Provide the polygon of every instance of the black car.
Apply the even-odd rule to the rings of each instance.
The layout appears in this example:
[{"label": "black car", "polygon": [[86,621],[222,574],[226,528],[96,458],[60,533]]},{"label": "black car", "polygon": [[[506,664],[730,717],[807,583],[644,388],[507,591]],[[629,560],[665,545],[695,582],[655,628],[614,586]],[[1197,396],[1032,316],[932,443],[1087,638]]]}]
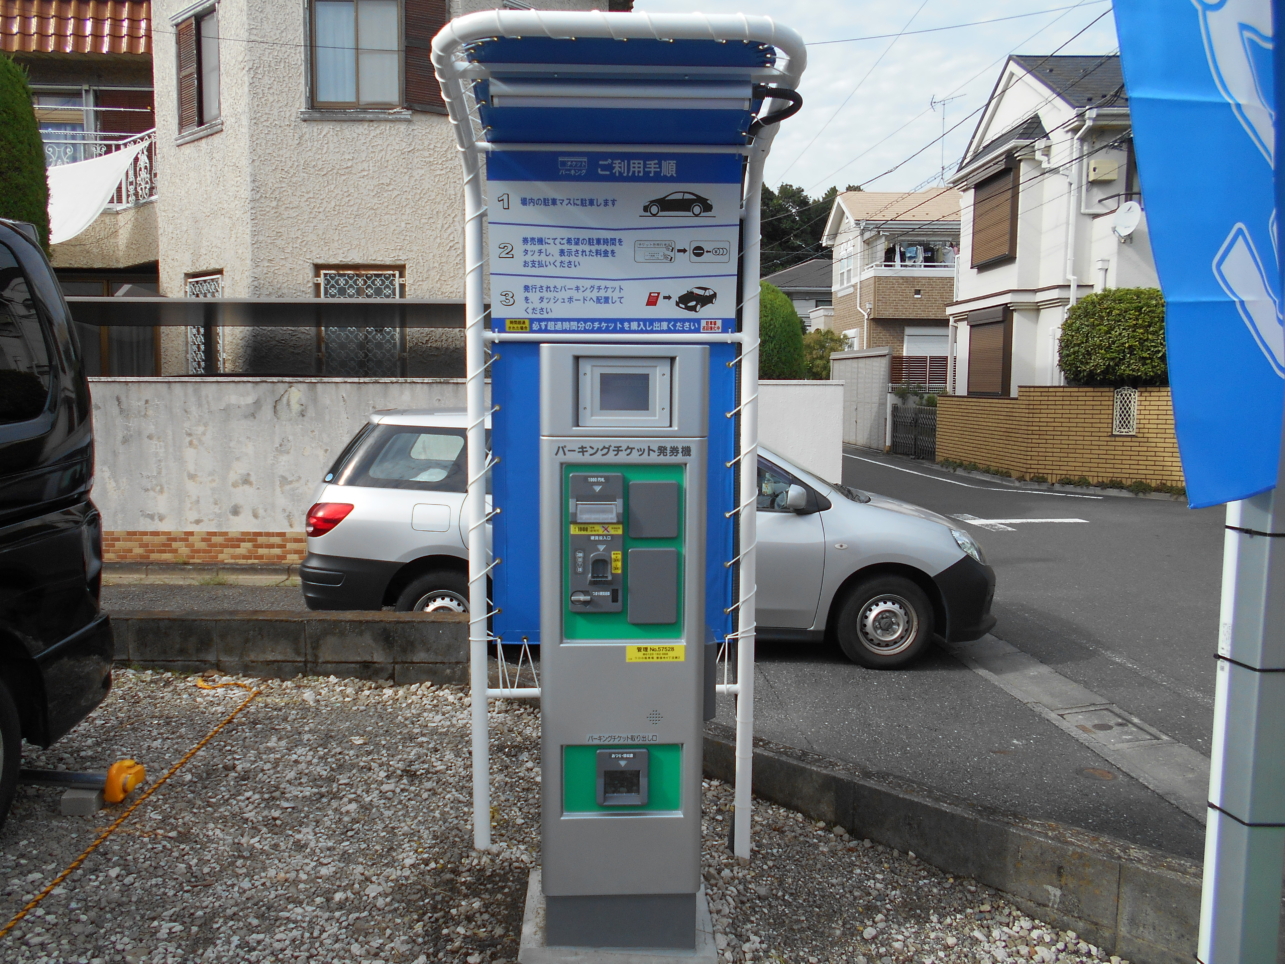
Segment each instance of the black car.
[{"label": "black car", "polygon": [[702,308],[715,303],[717,299],[717,294],[713,289],[702,286],[696,286],[676,298],[675,304],[679,309],[696,312]]},{"label": "black car", "polygon": [[662,197],[650,200],[643,205],[644,213],[654,217],[664,213],[682,213],[697,217],[713,211],[713,205],[709,199],[690,191],[675,191]]},{"label": "black car", "polygon": [[30,225],[0,219],[0,824],[4,820],[17,788],[22,739],[45,748],[68,732],[100,703],[110,688],[114,647],[109,621],[99,610],[102,557],[102,519],[89,497],[93,476],[93,443],[89,387],[74,326],[52,270]]}]

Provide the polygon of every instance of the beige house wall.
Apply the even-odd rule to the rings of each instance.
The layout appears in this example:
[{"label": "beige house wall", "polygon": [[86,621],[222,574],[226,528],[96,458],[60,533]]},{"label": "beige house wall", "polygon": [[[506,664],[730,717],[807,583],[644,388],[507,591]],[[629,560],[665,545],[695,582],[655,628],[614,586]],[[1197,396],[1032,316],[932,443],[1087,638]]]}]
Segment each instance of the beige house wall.
[{"label": "beige house wall", "polygon": [[131,267],[156,261],[158,257],[158,201],[154,199],[137,206],[104,210],[82,233],[62,243],[51,246],[51,263],[55,269],[114,269]]},{"label": "beige house wall", "polygon": [[404,111],[387,112],[378,120],[303,120],[308,91],[306,14],[301,4],[278,1],[222,0],[219,5],[221,35],[250,42],[224,41],[220,46],[221,130],[189,143],[178,144],[175,45],[168,18],[188,6],[188,0],[158,0],[154,7],[156,21],[168,29],[155,31],[159,191],[164,207],[160,230],[160,277],[164,295],[182,296],[187,275],[222,269],[226,297],[307,297],[315,294],[314,265],[406,265],[407,297],[462,297],[462,192],[460,167],[449,122],[444,115]]}]

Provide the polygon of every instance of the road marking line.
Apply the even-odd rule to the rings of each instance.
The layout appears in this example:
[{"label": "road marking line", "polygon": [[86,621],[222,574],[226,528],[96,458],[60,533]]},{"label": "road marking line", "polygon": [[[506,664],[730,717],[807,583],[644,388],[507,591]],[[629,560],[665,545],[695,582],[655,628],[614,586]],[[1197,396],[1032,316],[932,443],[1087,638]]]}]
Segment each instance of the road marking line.
[{"label": "road marking line", "polygon": [[1171,738],[1012,645],[989,634],[974,642],[946,644],[946,649],[969,668],[1002,689],[1199,822],[1205,823],[1210,760],[1199,752]]},{"label": "road marking line", "polygon": [[844,453],[844,457],[866,462],[890,469],[946,483],[979,490],[994,492],[1011,492],[1019,494],[1038,496],[1049,496],[1101,500],[1107,497],[1082,494],[1057,492],[1050,492],[1003,487],[975,485],[926,473],[855,455],[848,453]]},{"label": "road marking line", "polygon": [[1050,518],[1036,519],[1026,518],[1004,519],[983,519],[967,514],[955,514],[952,518],[992,531],[1015,531],[1011,527],[1017,524],[1040,523],[1083,523],[1087,524],[1089,520],[1074,518]]}]

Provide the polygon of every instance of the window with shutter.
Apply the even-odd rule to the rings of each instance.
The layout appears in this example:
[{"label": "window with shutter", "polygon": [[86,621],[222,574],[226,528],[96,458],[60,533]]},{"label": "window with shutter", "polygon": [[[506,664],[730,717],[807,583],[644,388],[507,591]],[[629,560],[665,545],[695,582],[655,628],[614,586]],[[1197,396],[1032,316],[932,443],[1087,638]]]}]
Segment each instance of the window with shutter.
[{"label": "window with shutter", "polygon": [[405,90],[405,106],[413,110],[446,114],[446,106],[431,63],[431,41],[447,22],[447,0],[405,0],[403,13],[405,41],[404,52]]},{"label": "window with shutter", "polygon": [[972,267],[978,267],[1016,256],[1017,200],[1018,169],[1014,167],[1003,171],[981,182],[975,187],[973,200]]},{"label": "window with shutter", "polygon": [[968,355],[968,382],[967,391],[969,395],[990,395],[1005,396],[1009,394],[1009,387],[1011,363],[1011,327],[1010,318],[1006,309],[995,309],[980,314],[985,316],[998,315],[997,320],[980,322],[970,316]]},{"label": "window with shutter", "polygon": [[179,22],[175,30],[178,67],[179,134],[182,134],[213,123],[220,118],[220,75],[218,17],[217,10],[211,9],[204,13]]},{"label": "window with shutter", "polygon": [[178,23],[176,31],[176,39],[178,70],[179,131],[183,132],[199,126],[197,43],[196,20],[190,19]]}]

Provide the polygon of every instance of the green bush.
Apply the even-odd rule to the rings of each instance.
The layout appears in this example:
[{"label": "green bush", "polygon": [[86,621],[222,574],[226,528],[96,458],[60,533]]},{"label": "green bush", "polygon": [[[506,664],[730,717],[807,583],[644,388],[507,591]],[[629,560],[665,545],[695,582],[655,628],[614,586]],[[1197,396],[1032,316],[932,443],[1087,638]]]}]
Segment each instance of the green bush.
[{"label": "green bush", "polygon": [[44,150],[32,104],[32,98],[25,71],[7,56],[0,54],[0,217],[34,223],[44,246],[48,248],[49,229],[47,208],[48,198]]},{"label": "green bush", "polygon": [[1072,307],[1063,326],[1059,346],[1059,364],[1069,381],[1080,385],[1109,387],[1168,385],[1165,339],[1165,307],[1162,293],[1156,288],[1107,289],[1087,296]]},{"label": "green bush", "polygon": [[805,377],[804,348],[801,321],[790,300],[776,286],[760,281],[760,329],[759,376],[763,379],[800,379]]},{"label": "green bush", "polygon": [[846,339],[836,332],[822,328],[807,333],[803,338],[806,378],[825,380],[830,377],[831,369],[830,357],[834,352],[843,350],[846,346]]}]

